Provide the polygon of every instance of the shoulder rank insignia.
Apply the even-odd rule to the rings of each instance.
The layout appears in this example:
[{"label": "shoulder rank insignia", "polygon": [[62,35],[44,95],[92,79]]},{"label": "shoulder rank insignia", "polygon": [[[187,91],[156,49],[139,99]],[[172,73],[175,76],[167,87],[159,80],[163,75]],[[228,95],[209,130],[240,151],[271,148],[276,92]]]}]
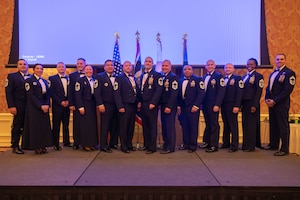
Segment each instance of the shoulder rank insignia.
[{"label": "shoulder rank insignia", "polygon": [[[163,86],[163,78],[161,76],[158,80],[158,82],[159,86]],[[149,80],[150,82],[150,78],[151,78],[150,76]],[[150,84],[150,83],[149,82],[149,84]]]},{"label": "shoulder rank insignia", "polygon": [[114,90],[118,90],[118,82],[116,80],[114,83]]},{"label": "shoulder rank insignia", "polygon": [[225,82],[224,78],[221,78],[220,81],[220,85],[221,87],[225,87]]},{"label": "shoulder rank insignia", "polygon": [[296,76],[291,76],[289,79],[290,86],[291,85],[295,85],[296,78],[294,77]]},{"label": "shoulder rank insignia", "polygon": [[243,80],[240,80],[238,83],[238,84],[240,88],[244,88],[244,84]]},{"label": "shoulder rank insignia", "polygon": [[259,81],[259,87],[262,88],[263,88],[264,84],[264,80],[262,79],[260,80]]},{"label": "shoulder rank insignia", "polygon": [[30,89],[30,84],[29,83],[25,83],[25,87],[26,91],[29,91]]},{"label": "shoulder rank insignia", "polygon": [[80,89],[80,83],[76,82],[75,87],[75,91],[79,91]]},{"label": "shoulder rank insignia", "polygon": [[200,81],[199,84],[200,89],[204,90],[205,89],[205,85],[203,81]]},{"label": "shoulder rank insignia", "polygon": [[176,80],[172,82],[172,88],[173,90],[177,90],[178,88],[178,82]]},{"label": "shoulder rank insignia", "polygon": [[5,81],[5,86],[6,88],[9,84],[9,80],[7,78]]},{"label": "shoulder rank insignia", "polygon": [[98,82],[97,78],[94,82],[94,88],[97,88],[98,86]]}]

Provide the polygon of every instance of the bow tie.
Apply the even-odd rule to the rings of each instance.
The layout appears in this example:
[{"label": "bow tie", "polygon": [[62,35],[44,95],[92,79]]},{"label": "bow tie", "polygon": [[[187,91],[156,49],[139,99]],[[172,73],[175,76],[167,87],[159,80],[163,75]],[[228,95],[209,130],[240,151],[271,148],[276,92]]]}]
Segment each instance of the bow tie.
[{"label": "bow tie", "polygon": [[211,73],[207,73],[207,76],[211,76]]},{"label": "bow tie", "polygon": [[59,78],[63,79],[63,78],[67,79],[67,77],[66,76],[62,76]]},{"label": "bow tie", "polygon": [[109,78],[114,77],[116,76],[113,75],[108,75]]},{"label": "bow tie", "polygon": [[129,77],[133,77],[133,75],[132,74],[128,74]]},{"label": "bow tie", "polygon": [[184,77],[184,80],[190,80],[190,78]]},{"label": "bow tie", "polygon": [[145,71],[144,74],[149,74],[149,72]]},{"label": "bow tie", "polygon": [[281,70],[279,69],[275,69],[274,72],[279,72]]}]

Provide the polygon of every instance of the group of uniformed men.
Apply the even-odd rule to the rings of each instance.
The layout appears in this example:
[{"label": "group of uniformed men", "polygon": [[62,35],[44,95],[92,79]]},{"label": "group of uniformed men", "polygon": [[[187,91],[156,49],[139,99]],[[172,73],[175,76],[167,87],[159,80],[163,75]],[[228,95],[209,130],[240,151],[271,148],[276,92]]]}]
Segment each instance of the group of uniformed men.
[{"label": "group of uniformed men", "polygon": [[[217,66],[213,60],[207,60],[205,68],[207,72],[202,78],[194,74],[192,66],[188,65],[183,67],[183,75],[179,80],[172,70],[172,66],[170,60],[164,60],[162,64],[162,73],[156,72],[153,68],[153,61],[152,57],[146,57],[144,63],[144,70],[139,81],[132,75],[133,67],[129,61],[125,61],[123,65],[123,73],[115,78],[113,60],[105,60],[103,72],[93,76],[93,67],[87,64],[84,58],[77,59],[77,70],[66,77],[66,66],[62,61],[57,64],[58,74],[49,77],[49,88],[52,100],[52,130],[54,150],[61,150],[59,143],[60,122],[63,124],[63,145],[77,150],[81,147],[86,151],[93,151],[98,144],[96,108],[100,113],[100,151],[111,153],[113,149],[121,148],[124,153],[129,153],[136,150],[132,143],[134,131],[135,117],[138,110],[141,114],[144,145],[137,149],[151,154],[157,151],[157,121],[159,108],[161,112],[162,133],[164,144],[160,149],[162,154],[167,154],[175,151],[176,133],[175,127],[176,113],[182,127],[183,137],[183,143],[179,150],[187,150],[190,154],[198,148],[206,148],[206,152],[216,152],[219,148],[219,140],[220,126],[218,120],[220,110],[224,121],[223,143],[220,148],[228,148],[228,152],[236,152],[239,148],[239,138],[237,117],[240,109],[242,113],[243,136],[242,151],[247,152],[254,151],[256,146],[262,149],[260,139],[260,100],[264,83],[263,76],[256,71],[257,60],[253,58],[248,59],[246,68],[249,72],[242,77],[234,74],[234,65],[229,63],[224,66],[225,76],[215,70]],[[285,66],[286,55],[278,54],[275,59],[276,69],[270,76],[265,99],[270,115],[270,144],[263,149],[278,150],[274,156],[288,155],[289,133],[288,115],[290,98],[295,82],[295,73]],[[24,124],[25,111],[26,100],[26,95],[24,83],[28,72],[28,66],[25,60],[19,59],[18,64],[18,72],[9,74],[6,84],[6,94],[9,110],[14,116],[12,128],[12,143],[13,153],[22,154],[24,153],[19,144]],[[203,143],[197,146],[199,117],[201,108],[203,112],[206,125],[203,137]],[[73,135],[74,143],[72,147],[69,138],[69,121],[70,111],[73,111]],[[281,138],[282,143],[279,149],[279,142]],[[120,137],[120,145],[117,144]]]}]

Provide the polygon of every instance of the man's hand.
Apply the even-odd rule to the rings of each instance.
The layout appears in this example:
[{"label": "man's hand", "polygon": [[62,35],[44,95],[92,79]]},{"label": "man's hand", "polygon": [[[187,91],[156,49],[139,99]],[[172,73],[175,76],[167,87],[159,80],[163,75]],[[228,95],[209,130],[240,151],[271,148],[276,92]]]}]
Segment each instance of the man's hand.
[{"label": "man's hand", "polygon": [[155,108],[155,105],[153,104],[149,104],[149,110],[151,110]]},{"label": "man's hand", "polygon": [[106,112],[105,111],[105,108],[104,104],[102,104],[98,106],[98,110],[102,113]]},{"label": "man's hand", "polygon": [[164,110],[164,113],[168,113],[167,114],[171,113],[171,108],[166,107]]},{"label": "man's hand", "polygon": [[256,107],[252,106],[251,109],[251,113],[255,113],[256,111]]},{"label": "man's hand", "polygon": [[49,106],[47,105],[42,105],[41,108],[44,113],[47,113],[49,109]]},{"label": "man's hand", "polygon": [[12,115],[16,115],[17,114],[17,110],[16,107],[11,107],[10,109],[9,107],[9,111]]},{"label": "man's hand", "polygon": [[233,108],[232,112],[236,114],[237,113],[239,112],[239,107],[233,107]]},{"label": "man's hand", "polygon": [[218,105],[217,107],[216,104],[213,108],[214,113],[215,112],[219,112],[220,109]]}]

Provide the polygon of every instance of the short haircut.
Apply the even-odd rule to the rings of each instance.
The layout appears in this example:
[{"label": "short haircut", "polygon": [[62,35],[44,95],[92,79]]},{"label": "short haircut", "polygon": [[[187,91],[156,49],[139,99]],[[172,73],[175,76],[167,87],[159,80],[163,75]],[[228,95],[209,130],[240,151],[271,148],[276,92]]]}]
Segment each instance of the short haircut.
[{"label": "short haircut", "polygon": [[256,66],[258,66],[258,61],[254,58],[249,58],[248,61],[250,60],[254,61]]}]

